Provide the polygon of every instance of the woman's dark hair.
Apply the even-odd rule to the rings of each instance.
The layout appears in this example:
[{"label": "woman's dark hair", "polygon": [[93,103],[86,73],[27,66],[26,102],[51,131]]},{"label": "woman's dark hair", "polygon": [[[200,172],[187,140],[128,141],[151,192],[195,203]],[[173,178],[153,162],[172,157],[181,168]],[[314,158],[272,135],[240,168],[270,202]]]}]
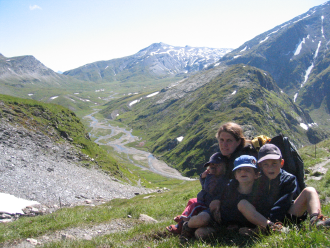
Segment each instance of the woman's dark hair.
[{"label": "woman's dark hair", "polygon": [[221,126],[217,132],[216,136],[217,140],[219,140],[221,132],[226,132],[231,134],[236,140],[237,141],[241,140],[241,142],[237,149],[240,149],[244,147],[246,138],[244,136],[242,128],[240,125],[233,122],[227,122]]}]

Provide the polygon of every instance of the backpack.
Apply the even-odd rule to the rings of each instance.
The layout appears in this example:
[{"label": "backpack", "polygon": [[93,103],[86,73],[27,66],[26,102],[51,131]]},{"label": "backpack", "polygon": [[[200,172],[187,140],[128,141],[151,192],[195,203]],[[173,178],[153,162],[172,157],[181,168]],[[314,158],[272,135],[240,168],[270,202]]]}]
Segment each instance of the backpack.
[{"label": "backpack", "polygon": [[284,159],[284,165],[282,169],[296,176],[298,185],[298,194],[306,187],[304,180],[305,175],[304,172],[304,163],[297,150],[294,144],[286,137],[280,134],[272,138],[262,135],[255,137],[251,142],[255,149],[258,151],[263,144],[270,143],[276,145],[280,150],[282,154],[282,158]]},{"label": "backpack", "polygon": [[270,142],[271,138],[268,137],[264,135],[260,135],[256,137],[251,140],[251,142],[253,146],[256,150],[258,153],[260,149],[262,145],[263,145]]}]

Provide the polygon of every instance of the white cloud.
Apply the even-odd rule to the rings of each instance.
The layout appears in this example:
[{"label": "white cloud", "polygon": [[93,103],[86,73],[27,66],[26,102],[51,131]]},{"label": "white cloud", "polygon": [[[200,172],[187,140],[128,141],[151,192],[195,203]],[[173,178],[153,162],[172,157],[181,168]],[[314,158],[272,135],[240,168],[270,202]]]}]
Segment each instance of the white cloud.
[{"label": "white cloud", "polygon": [[40,6],[36,5],[30,6],[32,5],[29,6],[30,10],[34,10],[38,9],[42,10],[42,8]]}]

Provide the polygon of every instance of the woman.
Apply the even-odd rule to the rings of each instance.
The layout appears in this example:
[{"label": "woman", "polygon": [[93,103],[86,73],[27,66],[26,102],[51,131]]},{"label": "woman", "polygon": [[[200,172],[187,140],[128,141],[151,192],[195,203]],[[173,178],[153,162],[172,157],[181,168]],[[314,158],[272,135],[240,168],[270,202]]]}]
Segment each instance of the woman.
[{"label": "woman", "polygon": [[[216,136],[222,156],[226,161],[227,167],[226,177],[230,179],[235,178],[232,171],[234,166],[234,160],[238,157],[242,155],[246,155],[257,156],[257,151],[253,147],[250,141],[245,139],[242,128],[240,125],[233,122],[229,122],[222,125],[218,130]],[[195,236],[198,238],[202,238],[206,237],[215,232],[214,228],[208,226],[211,220],[211,211],[217,211],[220,201],[218,200],[214,200],[209,205],[210,209],[204,211],[197,215],[192,217],[188,222],[184,223],[182,232],[180,238],[184,240],[193,236],[195,230]],[[214,199],[220,199],[220,196],[219,196]]]},{"label": "woman", "polygon": [[234,178],[232,171],[234,164],[234,160],[238,157],[242,155],[249,155],[257,157],[258,153],[257,152],[252,145],[250,140],[247,140],[244,136],[242,128],[240,125],[232,122],[229,122],[222,125],[217,132],[216,137],[218,141],[219,145],[220,151],[223,157],[227,159],[226,162],[228,166],[227,175],[230,179]]}]

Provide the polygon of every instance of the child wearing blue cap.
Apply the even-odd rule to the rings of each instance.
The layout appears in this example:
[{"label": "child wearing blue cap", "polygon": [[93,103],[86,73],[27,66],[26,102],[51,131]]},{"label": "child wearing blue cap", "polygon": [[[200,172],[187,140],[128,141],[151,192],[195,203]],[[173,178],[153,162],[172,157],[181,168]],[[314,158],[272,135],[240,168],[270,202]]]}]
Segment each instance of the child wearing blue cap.
[{"label": "child wearing blue cap", "polygon": [[191,218],[189,222],[184,223],[180,238],[182,240],[186,240],[193,236],[193,232],[197,238],[204,239],[216,232],[215,228],[208,226],[212,221],[212,217],[219,224],[223,224],[227,226],[237,225],[242,226],[252,225],[241,213],[238,209],[238,203],[243,199],[245,199],[255,205],[256,205],[256,192],[257,186],[255,183],[259,176],[259,171],[257,166],[255,157],[247,155],[243,155],[235,159],[233,171],[235,178],[231,180],[221,196],[211,202],[209,212],[203,212],[204,215],[208,214],[208,220],[204,226],[198,226],[201,222],[197,223],[194,218]]},{"label": "child wearing blue cap", "polygon": [[321,205],[317,191],[312,187],[306,187],[298,196],[297,191],[297,184],[296,177],[282,169],[284,163],[280,149],[276,146],[272,144],[266,144],[261,147],[258,156],[258,165],[261,169],[263,173],[260,179],[260,194],[260,202],[258,207],[253,206],[248,202],[244,201],[240,202],[240,209],[244,215],[251,222],[258,227],[253,230],[245,228],[240,230],[241,234],[249,235],[259,231],[270,230],[281,232],[283,228],[282,223],[285,220],[299,224],[302,221],[306,219],[308,212],[310,216],[310,226],[330,228],[330,220],[321,214]]}]

